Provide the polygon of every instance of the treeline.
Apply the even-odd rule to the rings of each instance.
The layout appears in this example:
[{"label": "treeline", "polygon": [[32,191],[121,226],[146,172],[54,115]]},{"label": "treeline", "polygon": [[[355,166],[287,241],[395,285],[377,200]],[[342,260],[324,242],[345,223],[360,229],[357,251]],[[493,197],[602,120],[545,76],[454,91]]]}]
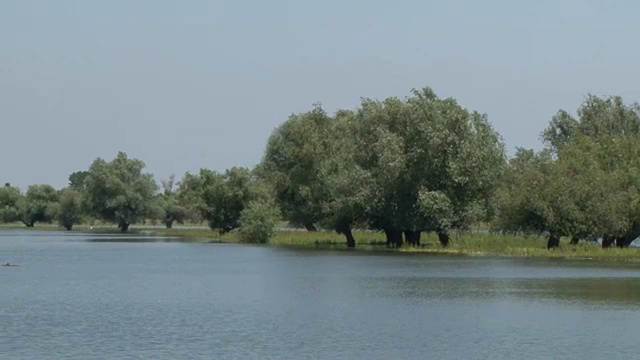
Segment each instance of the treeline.
[{"label": "treeline", "polygon": [[292,115],[271,134],[262,161],[253,169],[235,167],[223,173],[201,168],[198,174],[187,173],[177,182],[174,177],[157,184],[151,174],[144,172],[144,163],[121,152],[111,162],[97,158],[88,169],[70,174],[68,187],[57,190],[48,185],[31,185],[24,193],[9,184],[0,189],[0,222],[22,221],[27,227],[39,222],[56,222],[67,229],[91,219],[98,219],[116,224],[122,231],[146,219],[160,219],[168,226],[186,221],[203,222],[222,234],[236,230],[243,241],[267,242],[281,219],[310,231],[330,229],[344,235],[348,247],[356,246],[352,228],[368,229],[385,232],[388,246],[419,245],[422,232],[436,232],[442,246],[449,245],[451,231],[465,230],[480,222],[490,224],[495,232],[547,234],[549,248],[558,247],[562,237],[571,238],[570,243],[601,238],[603,247],[627,247],[640,233],[640,109],[637,104],[625,105],[619,97],[600,98],[589,94],[575,117],[560,109],[540,135],[546,147],[540,152],[519,148],[511,159],[507,158],[503,141],[484,114],[466,109],[450,98],[441,99],[429,88],[424,88],[403,99],[393,97],[382,100],[364,99],[358,107],[329,114],[318,104],[306,112]]}]

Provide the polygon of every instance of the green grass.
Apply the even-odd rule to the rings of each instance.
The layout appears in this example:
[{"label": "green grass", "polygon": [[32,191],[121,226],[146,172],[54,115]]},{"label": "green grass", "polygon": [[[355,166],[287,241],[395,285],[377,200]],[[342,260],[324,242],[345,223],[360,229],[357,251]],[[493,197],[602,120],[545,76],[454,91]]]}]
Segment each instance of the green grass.
[{"label": "green grass", "polygon": [[[583,242],[576,246],[570,245],[567,238],[561,239],[560,249],[546,250],[546,238],[534,236],[528,237],[491,234],[487,233],[454,233],[451,237],[451,244],[446,248],[441,247],[435,233],[423,233],[420,247],[403,246],[399,249],[386,249],[384,234],[380,232],[362,231],[354,231],[358,250],[372,251],[393,251],[410,253],[455,254],[474,256],[500,256],[538,258],[556,258],[590,260],[609,260],[633,262],[640,262],[640,248],[616,249],[618,248],[603,249],[598,244]],[[346,249],[344,236],[331,231],[308,232],[304,231],[277,231],[270,241],[269,246],[314,247]],[[170,229],[139,226],[130,229],[129,233],[154,235],[175,238],[171,241],[186,242],[219,243],[240,243],[235,232],[222,235],[208,229],[192,229],[178,228]],[[74,231],[101,233],[121,233],[115,226],[102,227],[98,225],[91,230],[88,224],[74,227]],[[38,224],[29,230],[60,230],[56,225],[46,224]],[[1,224],[0,229],[25,229],[23,224]]]},{"label": "green grass", "polygon": [[[319,231],[315,232],[301,231],[279,231],[274,234],[268,245],[281,246],[345,246],[345,240],[344,236],[331,231]],[[182,237],[194,242],[211,242],[236,243],[240,242],[235,232],[221,235],[217,232],[206,229],[192,229],[177,228],[173,229],[146,229],[142,231],[153,233],[160,236],[169,236]],[[386,242],[383,233],[361,231],[355,233],[357,244],[361,246],[368,245],[384,245]]]},{"label": "green grass", "polygon": [[452,244],[446,248],[442,248],[436,243],[437,239],[434,234],[428,234],[423,242],[424,247],[406,247],[399,250],[406,252],[425,252],[438,253],[461,254],[480,256],[484,255],[491,256],[554,258],[576,259],[583,260],[601,260],[640,261],[640,248],[634,248],[620,249],[616,248],[604,249],[597,243],[582,242],[577,245],[570,245],[568,238],[562,238],[560,248],[550,250],[546,249],[547,239],[543,237],[533,236],[529,237],[487,234],[466,234],[452,235]]}]

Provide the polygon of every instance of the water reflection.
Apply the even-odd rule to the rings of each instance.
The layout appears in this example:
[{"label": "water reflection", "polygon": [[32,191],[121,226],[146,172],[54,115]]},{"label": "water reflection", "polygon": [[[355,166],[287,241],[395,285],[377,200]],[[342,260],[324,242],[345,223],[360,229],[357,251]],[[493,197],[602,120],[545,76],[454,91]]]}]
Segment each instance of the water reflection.
[{"label": "water reflection", "polygon": [[412,303],[434,301],[486,301],[507,299],[522,300],[537,302],[546,301],[576,305],[595,306],[609,306],[629,308],[640,308],[640,279],[636,278],[554,278],[543,279],[533,278],[444,278],[414,277],[404,278],[371,277],[352,283],[365,291],[384,298],[391,298]]}]

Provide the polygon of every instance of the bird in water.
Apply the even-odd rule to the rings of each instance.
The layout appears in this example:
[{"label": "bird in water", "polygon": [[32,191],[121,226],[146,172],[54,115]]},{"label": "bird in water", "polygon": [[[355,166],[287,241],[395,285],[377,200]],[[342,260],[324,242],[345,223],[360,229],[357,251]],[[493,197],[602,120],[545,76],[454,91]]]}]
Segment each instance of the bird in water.
[{"label": "bird in water", "polygon": [[4,266],[20,266],[17,264],[12,264],[8,262],[4,264],[1,265]]}]

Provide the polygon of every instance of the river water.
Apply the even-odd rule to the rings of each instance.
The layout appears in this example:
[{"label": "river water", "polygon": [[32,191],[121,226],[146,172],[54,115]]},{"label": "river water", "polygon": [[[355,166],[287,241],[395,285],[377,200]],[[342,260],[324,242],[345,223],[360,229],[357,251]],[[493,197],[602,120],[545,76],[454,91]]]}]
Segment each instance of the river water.
[{"label": "river water", "polygon": [[75,233],[27,231],[0,231],[0,262],[20,263],[20,267],[0,267],[0,359],[427,359],[575,359],[636,358],[640,352],[637,332],[640,321],[640,269],[632,266],[549,260],[499,259],[340,251],[300,250],[245,245],[191,244],[147,241],[163,239],[123,237]]}]

